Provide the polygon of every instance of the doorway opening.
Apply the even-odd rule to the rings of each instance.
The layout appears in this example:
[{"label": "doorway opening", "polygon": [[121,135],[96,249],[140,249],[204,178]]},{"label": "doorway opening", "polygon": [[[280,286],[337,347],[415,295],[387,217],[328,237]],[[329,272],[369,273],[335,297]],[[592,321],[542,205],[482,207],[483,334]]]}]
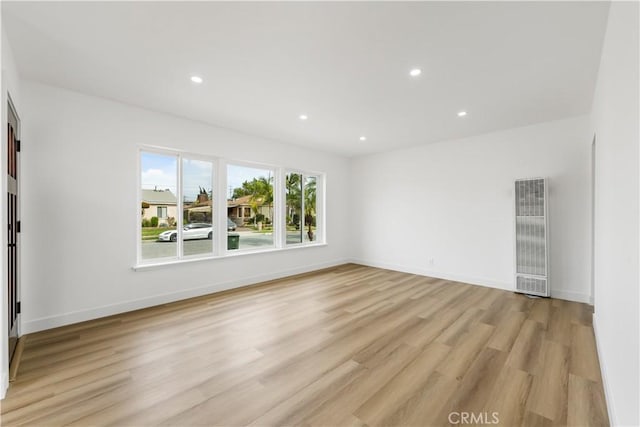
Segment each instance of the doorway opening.
[{"label": "doorway opening", "polygon": [[19,269],[18,250],[18,234],[20,230],[18,189],[18,154],[20,150],[19,127],[19,120],[14,106],[9,97],[7,107],[7,144],[6,148],[7,158],[7,197],[6,201],[7,217],[7,264],[8,326],[9,362],[12,362],[18,342],[18,317],[20,310],[18,278]]}]

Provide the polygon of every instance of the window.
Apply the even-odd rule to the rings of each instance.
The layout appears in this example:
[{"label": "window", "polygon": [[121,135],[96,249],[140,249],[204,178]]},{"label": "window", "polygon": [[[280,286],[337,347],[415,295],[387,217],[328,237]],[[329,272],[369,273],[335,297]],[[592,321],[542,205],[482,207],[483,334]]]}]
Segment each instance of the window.
[{"label": "window", "polygon": [[213,163],[210,161],[182,158],[182,221],[184,225],[182,233],[182,240],[183,256],[189,256],[213,253],[214,230],[213,223]]},{"label": "window", "polygon": [[282,168],[260,165],[229,162],[209,157],[154,148],[140,150],[140,182],[138,206],[139,216],[138,265],[173,262],[182,259],[219,257],[234,254],[324,243],[323,191],[324,175],[297,171],[284,172]]},{"label": "window", "polygon": [[141,213],[140,258],[144,260],[177,256],[176,208],[177,204],[177,157],[173,156],[149,152],[143,152],[140,157],[141,161],[140,169],[141,173]]},{"label": "window", "polygon": [[228,221],[232,222],[237,225],[237,229],[228,231],[228,250],[274,247],[274,234],[277,228],[274,219],[274,184],[275,170],[229,164],[227,167],[227,183],[230,193],[227,203],[228,211]]},{"label": "window", "polygon": [[302,198],[303,190],[302,183],[303,181],[302,174],[294,173],[287,174],[285,179],[286,193],[286,219],[287,223],[286,242],[288,244],[292,244],[301,243],[303,240],[303,234],[304,230],[302,214]]},{"label": "window", "polygon": [[306,233],[303,233],[303,240],[307,242],[317,241],[317,229],[316,225],[317,215],[317,177],[313,176],[306,176],[304,182],[304,196],[303,200],[304,212],[304,222]]},{"label": "window", "polygon": [[317,227],[317,184],[318,180],[317,176],[311,176],[300,173],[292,172],[285,175],[286,220],[287,225],[286,242],[289,245],[316,241],[318,232]]}]

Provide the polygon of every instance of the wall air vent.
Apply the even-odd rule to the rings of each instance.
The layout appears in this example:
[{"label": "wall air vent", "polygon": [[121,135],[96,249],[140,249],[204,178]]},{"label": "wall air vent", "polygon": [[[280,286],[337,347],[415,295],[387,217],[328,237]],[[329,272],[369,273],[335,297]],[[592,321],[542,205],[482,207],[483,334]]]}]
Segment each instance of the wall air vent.
[{"label": "wall air vent", "polygon": [[548,270],[548,208],[547,185],[545,178],[536,178],[532,179],[520,179],[515,182],[515,234],[516,238],[515,259],[515,281],[517,292],[548,297],[550,293]]}]

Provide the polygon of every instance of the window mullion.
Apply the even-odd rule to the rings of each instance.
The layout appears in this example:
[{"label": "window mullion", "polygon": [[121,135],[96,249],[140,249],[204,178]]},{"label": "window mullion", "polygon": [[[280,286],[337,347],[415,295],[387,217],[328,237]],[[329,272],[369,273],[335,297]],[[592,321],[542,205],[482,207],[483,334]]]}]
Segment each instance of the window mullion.
[{"label": "window mullion", "polygon": [[219,208],[220,204],[218,202],[217,198],[218,190],[215,185],[218,181],[219,168],[217,162],[211,160],[211,165],[212,169],[210,186],[212,194],[211,195],[211,222],[213,237],[210,242],[211,246],[212,255],[217,256],[219,252],[217,243],[218,241],[217,234],[215,226],[216,226]]},{"label": "window mullion", "polygon": [[138,148],[137,155],[137,175],[136,182],[137,190],[136,213],[137,222],[136,229],[136,240],[137,244],[136,251],[137,251],[136,256],[137,264],[140,264],[142,261],[142,222],[144,217],[144,213],[142,207],[143,196],[142,191],[142,182],[141,177],[142,169],[142,150]]},{"label": "window mullion", "polygon": [[325,179],[324,175],[318,175],[316,179],[316,231],[317,235],[316,242],[326,242],[325,227],[325,209]]},{"label": "window mullion", "polygon": [[275,230],[274,237],[274,244],[276,248],[281,248],[285,246],[284,240],[286,237],[285,227],[286,229],[286,221],[284,211],[286,203],[285,188],[284,188],[286,180],[284,178],[284,172],[283,168],[276,168],[274,175],[273,191],[274,195],[274,218],[272,218],[272,226]]},{"label": "window mullion", "polygon": [[217,255],[222,256],[227,254],[227,222],[228,214],[226,190],[227,182],[227,163],[221,160],[217,162],[217,193],[214,204],[217,208],[215,227],[214,231],[216,240],[217,251]]},{"label": "window mullion", "polygon": [[177,242],[178,246],[177,253],[179,259],[183,258],[183,238],[182,234],[183,228],[182,226],[183,222],[183,190],[182,186],[183,178],[183,162],[182,155],[178,153],[177,158],[177,201],[176,206],[177,210],[176,215],[176,220]]},{"label": "window mullion", "polygon": [[306,199],[306,189],[305,182],[306,176],[302,173],[300,174],[301,188],[301,222],[300,239],[300,243],[303,244],[305,243],[304,238],[306,227],[306,209],[305,205]]}]

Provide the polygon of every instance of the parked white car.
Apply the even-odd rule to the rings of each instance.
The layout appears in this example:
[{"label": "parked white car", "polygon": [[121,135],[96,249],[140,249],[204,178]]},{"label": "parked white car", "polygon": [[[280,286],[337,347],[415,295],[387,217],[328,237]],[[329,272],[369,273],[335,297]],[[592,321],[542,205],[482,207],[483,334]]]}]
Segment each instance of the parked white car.
[{"label": "parked white car", "polygon": [[[185,225],[182,232],[183,240],[208,239],[212,239],[212,224],[206,223],[191,223]],[[164,241],[177,242],[177,230],[168,230],[158,235],[158,241]],[[227,231],[236,231],[236,224],[228,219],[227,222]]]},{"label": "parked white car", "polygon": [[[183,240],[208,239],[212,239],[212,225],[207,223],[191,223],[184,226],[182,234]],[[160,241],[169,241],[173,242],[177,241],[177,230],[169,230],[159,234],[158,239]]]}]

